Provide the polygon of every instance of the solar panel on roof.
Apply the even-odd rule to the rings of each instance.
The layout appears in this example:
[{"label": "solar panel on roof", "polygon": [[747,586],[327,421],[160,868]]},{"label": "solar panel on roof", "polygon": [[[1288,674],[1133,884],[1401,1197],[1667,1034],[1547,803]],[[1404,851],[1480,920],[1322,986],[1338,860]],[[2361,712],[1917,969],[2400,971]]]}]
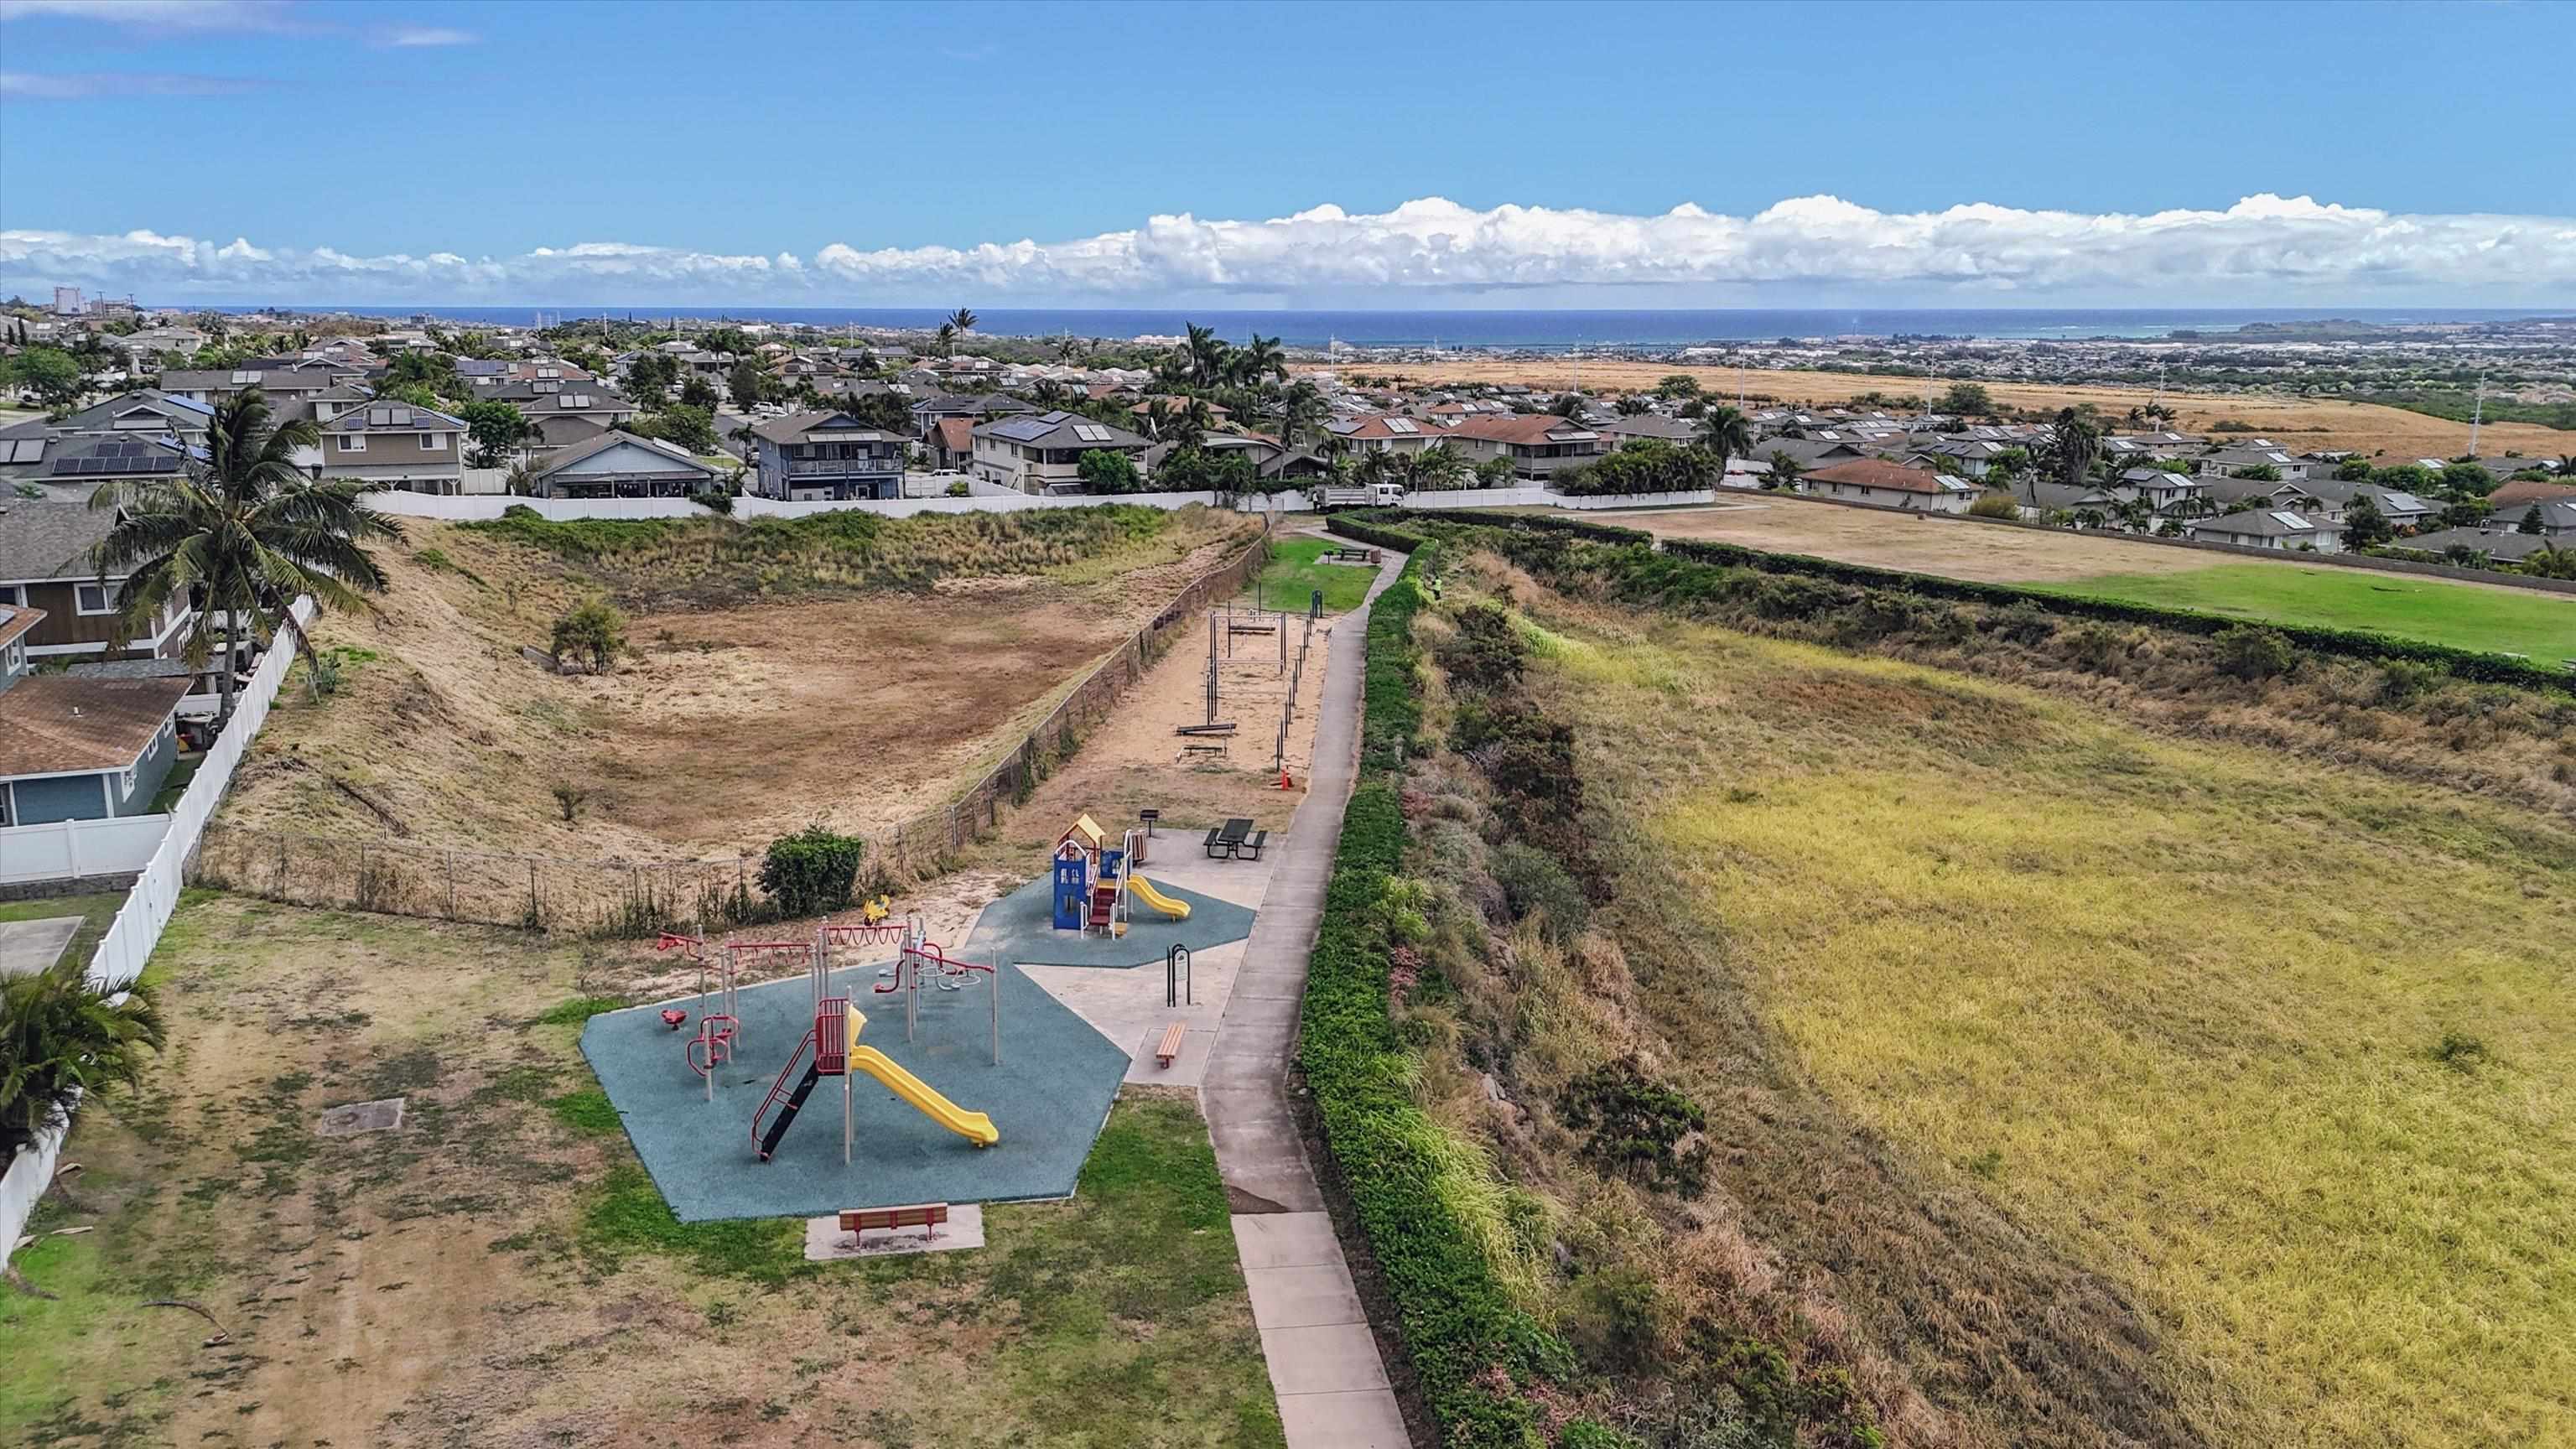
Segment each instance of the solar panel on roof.
[{"label": "solar panel on roof", "polygon": [[2303,528],[2307,526],[2306,521],[2298,514],[2285,511],[2272,511],[2271,516],[2284,527],[2293,528]]}]

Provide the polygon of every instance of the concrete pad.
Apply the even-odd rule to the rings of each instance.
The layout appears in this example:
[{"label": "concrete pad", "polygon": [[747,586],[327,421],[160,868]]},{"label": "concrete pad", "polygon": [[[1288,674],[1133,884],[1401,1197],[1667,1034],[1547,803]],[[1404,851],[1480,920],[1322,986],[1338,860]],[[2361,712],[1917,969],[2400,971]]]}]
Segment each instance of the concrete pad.
[{"label": "concrete pad", "polygon": [[1292,1395],[1389,1389],[1390,1385],[1373,1338],[1365,1323],[1260,1330],[1260,1336],[1275,1392],[1284,1400]]},{"label": "concrete pad", "polygon": [[51,967],[67,948],[84,921],[79,915],[0,923],[0,977],[37,974]]},{"label": "concrete pad", "polygon": [[1279,1404],[1287,1449],[1409,1449],[1410,1441],[1400,1408],[1391,1390],[1373,1390],[1280,1396]]},{"label": "concrete pad", "polygon": [[1337,1263],[1246,1271],[1246,1278],[1257,1327],[1265,1329],[1313,1327],[1340,1324],[1365,1324],[1365,1314],[1348,1269]]},{"label": "concrete pad", "polygon": [[339,1138],[377,1131],[398,1129],[401,1124],[407,1099],[398,1097],[343,1105],[326,1109],[316,1126],[317,1135],[327,1138]]},{"label": "concrete pad", "polygon": [[1230,1219],[1241,1261],[1246,1272],[1342,1263],[1342,1252],[1329,1217],[1320,1211],[1267,1214],[1238,1214]]},{"label": "concrete pad", "polygon": [[831,1261],[977,1249],[987,1244],[980,1204],[955,1204],[950,1208],[950,1220],[932,1236],[922,1228],[868,1229],[854,1236],[840,1230],[837,1213],[806,1220],[805,1257],[810,1261]]}]

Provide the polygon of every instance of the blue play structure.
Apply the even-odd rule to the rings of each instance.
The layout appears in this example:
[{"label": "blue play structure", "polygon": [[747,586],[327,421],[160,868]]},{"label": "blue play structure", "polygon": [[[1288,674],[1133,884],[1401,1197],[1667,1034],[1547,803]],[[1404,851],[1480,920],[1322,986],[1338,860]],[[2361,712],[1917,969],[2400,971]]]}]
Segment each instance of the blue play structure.
[{"label": "blue play structure", "polygon": [[1053,854],[1053,928],[1078,932],[1100,930],[1122,935],[1126,917],[1120,895],[1125,849],[1108,844],[1105,830],[1085,813],[1059,838]]}]

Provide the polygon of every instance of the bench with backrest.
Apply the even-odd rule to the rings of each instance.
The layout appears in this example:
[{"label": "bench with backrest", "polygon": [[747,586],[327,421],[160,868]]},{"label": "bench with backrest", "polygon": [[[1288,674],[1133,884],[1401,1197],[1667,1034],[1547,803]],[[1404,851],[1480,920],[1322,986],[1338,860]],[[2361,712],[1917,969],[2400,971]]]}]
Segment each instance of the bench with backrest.
[{"label": "bench with backrest", "polygon": [[937,1238],[938,1228],[947,1224],[950,1218],[950,1205],[945,1202],[859,1210],[842,1210],[838,1215],[838,1224],[841,1231],[851,1234],[852,1244],[857,1245],[861,1233],[871,1230],[896,1230],[909,1227],[923,1228],[925,1238]]},{"label": "bench with backrest", "polygon": [[1337,547],[1329,553],[1328,558],[1334,562],[1350,562],[1375,563],[1379,561],[1380,553],[1378,549],[1373,547]]},{"label": "bench with backrest", "polygon": [[1186,1034],[1185,1023],[1177,1020],[1170,1023],[1163,1033],[1155,1049],[1158,1065],[1163,1068],[1169,1068],[1180,1053]]}]

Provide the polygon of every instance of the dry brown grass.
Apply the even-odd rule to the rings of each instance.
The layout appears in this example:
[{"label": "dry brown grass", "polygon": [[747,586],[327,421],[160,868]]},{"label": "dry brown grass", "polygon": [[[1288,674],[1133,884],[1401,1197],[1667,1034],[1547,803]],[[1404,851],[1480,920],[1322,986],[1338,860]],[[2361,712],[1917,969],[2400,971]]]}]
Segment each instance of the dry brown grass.
[{"label": "dry brown grass", "polygon": [[[2251,394],[2211,395],[2166,391],[2164,400],[2179,409],[2178,430],[2205,433],[2218,420],[2246,421],[2296,449],[2348,449],[2400,458],[2456,456],[2468,448],[2468,425],[2375,404]],[[1743,390],[1790,404],[1817,406],[1839,403],[1871,391],[1901,397],[1920,395],[1926,379],[1793,371],[1746,371]],[[1418,381],[1517,383],[1546,388],[1568,388],[1575,380],[1563,359],[1449,361],[1438,365],[1368,365],[1357,370]],[[2150,399],[2152,389],[1996,382],[1985,384],[1999,406],[2051,410],[2090,402],[2115,419]],[[1586,360],[1580,368],[1586,390],[1650,390],[1661,377],[1682,373],[1694,376],[1710,394],[1732,400],[1739,386],[1734,369]],[[2554,456],[2567,450],[2571,434],[2532,424],[2493,423],[2481,429],[2480,452]]]},{"label": "dry brown grass", "polygon": [[[468,529],[418,525],[388,559],[393,585],[372,612],[324,617],[318,645],[348,652],[340,692],[317,704],[293,684],[248,758],[223,819],[227,825],[594,860],[735,854],[817,819],[849,832],[883,827],[936,803],[995,761],[1069,684],[1240,540],[1237,523],[1179,523],[1150,542],[1083,565],[1084,582],[1037,576],[945,580],[927,592],[816,594],[638,614],[626,631],[637,654],[603,676],[557,676],[523,660],[517,651],[546,644],[552,621],[590,591],[588,580],[549,554]],[[569,822],[552,791],[560,781],[586,793]]]}]

